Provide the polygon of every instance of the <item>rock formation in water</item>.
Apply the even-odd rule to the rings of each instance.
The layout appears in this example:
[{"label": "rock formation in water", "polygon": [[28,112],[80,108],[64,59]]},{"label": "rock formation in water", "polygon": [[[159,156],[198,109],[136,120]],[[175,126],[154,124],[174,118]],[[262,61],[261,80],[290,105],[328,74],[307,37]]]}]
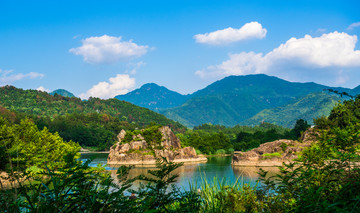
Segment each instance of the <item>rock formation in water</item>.
[{"label": "rock formation in water", "polygon": [[161,134],[161,139],[160,143],[156,143],[156,140],[151,138],[146,141],[143,134],[145,130],[141,130],[141,133],[132,136],[129,142],[126,139],[127,134],[125,130],[121,130],[117,137],[119,141],[111,147],[108,158],[107,163],[109,165],[151,165],[156,163],[156,158],[160,157],[164,157],[168,160],[174,162],[194,162],[207,161],[207,158],[201,155],[197,155],[195,150],[193,147],[189,147],[181,148],[180,140],[176,136],[171,130],[168,126],[164,126],[157,129]]},{"label": "rock formation in water", "polygon": [[270,142],[262,144],[259,147],[246,152],[235,152],[234,157],[233,155],[232,165],[239,166],[257,166],[261,167],[274,166],[281,166],[283,162],[288,163],[297,158],[299,153],[305,148],[310,146],[312,142],[316,141],[317,134],[315,133],[313,129],[308,129],[310,130],[305,131],[300,142],[292,140],[283,139]]}]

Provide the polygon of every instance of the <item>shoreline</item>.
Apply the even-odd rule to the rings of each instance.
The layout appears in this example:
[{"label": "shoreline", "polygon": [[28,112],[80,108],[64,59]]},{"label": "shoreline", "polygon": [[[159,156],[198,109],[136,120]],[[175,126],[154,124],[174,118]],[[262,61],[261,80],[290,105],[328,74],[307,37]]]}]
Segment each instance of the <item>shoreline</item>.
[{"label": "shoreline", "polygon": [[216,154],[218,155],[214,154],[216,155],[202,155],[205,157],[229,157],[233,155],[234,154]]},{"label": "shoreline", "polygon": [[[107,162],[107,165],[110,167],[115,167],[125,165],[132,165],[140,167],[143,166],[155,166],[156,164],[156,160],[150,160],[148,161],[137,161],[119,162],[120,161]],[[198,157],[200,158],[182,159],[177,159],[171,160],[171,162],[178,163],[190,164],[197,163],[204,163],[208,161],[209,160],[205,157]]]},{"label": "shoreline", "polygon": [[105,153],[103,154],[108,153],[109,153],[109,151],[81,151],[77,153],[84,154],[98,154]]}]

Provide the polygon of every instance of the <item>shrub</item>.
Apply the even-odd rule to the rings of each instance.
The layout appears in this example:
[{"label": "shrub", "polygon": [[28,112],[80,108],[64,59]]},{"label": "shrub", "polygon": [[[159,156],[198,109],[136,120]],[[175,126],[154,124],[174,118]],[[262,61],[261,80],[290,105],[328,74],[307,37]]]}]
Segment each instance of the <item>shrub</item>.
[{"label": "shrub", "polygon": [[220,155],[226,154],[226,151],[224,149],[220,149],[218,150],[217,150],[215,154]]},{"label": "shrub", "polygon": [[287,144],[283,142],[282,142],[280,146],[280,148],[281,148],[284,153],[285,151],[288,146],[288,144]]},{"label": "shrub", "polygon": [[263,159],[269,159],[277,157],[280,157],[281,155],[281,153],[276,152],[274,153],[265,153],[261,156],[263,156]]}]

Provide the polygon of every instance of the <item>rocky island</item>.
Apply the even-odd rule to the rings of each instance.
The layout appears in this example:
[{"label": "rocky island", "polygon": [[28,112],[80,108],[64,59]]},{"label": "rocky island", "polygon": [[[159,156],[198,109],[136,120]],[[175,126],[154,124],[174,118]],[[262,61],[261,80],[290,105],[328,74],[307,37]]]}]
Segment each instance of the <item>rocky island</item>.
[{"label": "rocky island", "polygon": [[122,165],[154,165],[156,162],[156,158],[163,157],[172,162],[182,162],[186,163],[195,162],[206,162],[207,158],[201,155],[197,155],[195,149],[192,147],[181,148],[180,141],[168,126],[158,127],[160,126],[154,126],[149,128],[140,130],[128,131],[122,130],[118,135],[118,142],[110,148],[107,164],[111,166]]},{"label": "rocky island", "polygon": [[310,146],[316,139],[317,133],[311,128],[306,131],[303,134],[300,141],[283,139],[270,142],[262,144],[259,147],[246,152],[235,152],[232,161],[232,165],[236,166],[267,167],[280,166],[284,163],[288,163],[297,158],[299,153],[305,148]]}]

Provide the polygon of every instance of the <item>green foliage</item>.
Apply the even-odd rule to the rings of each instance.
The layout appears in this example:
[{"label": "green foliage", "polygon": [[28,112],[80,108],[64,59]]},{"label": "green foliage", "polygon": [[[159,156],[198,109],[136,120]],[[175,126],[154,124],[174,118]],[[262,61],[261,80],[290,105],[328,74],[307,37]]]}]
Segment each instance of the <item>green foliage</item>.
[{"label": "green foliage", "polygon": [[273,124],[265,123],[265,122],[260,125],[251,127],[247,126],[241,126],[237,125],[233,127],[227,127],[220,125],[204,124],[197,126],[192,130],[188,130],[183,134],[177,134],[182,143],[183,146],[191,146],[205,154],[213,153],[217,153],[215,152],[220,149],[229,150],[233,150],[227,152],[231,154],[235,150],[240,150],[244,151],[258,147],[262,143],[273,141],[279,139],[294,139],[293,132],[288,129]]},{"label": "green foliage", "polygon": [[211,185],[205,178],[200,186],[201,206],[200,212],[260,212],[263,208],[263,203],[259,201],[257,194],[257,188],[245,183],[238,180],[233,184],[229,185],[226,181],[226,179],[219,180],[219,179],[215,177]]},{"label": "green foliage", "polygon": [[162,126],[155,125],[150,127],[149,127],[143,130],[142,133],[141,133],[145,140],[149,145],[155,145],[153,146],[157,147],[161,146],[162,135],[159,129]]},{"label": "green foliage", "polygon": [[65,162],[63,157],[69,154],[75,155],[80,149],[79,145],[72,141],[66,142],[56,133],[54,134],[50,133],[47,128],[40,130],[37,127],[33,122],[27,119],[21,121],[20,124],[13,124],[0,117],[0,136],[1,142],[0,146],[3,151],[0,156],[1,164],[1,169],[5,169],[7,166],[11,167],[15,167],[19,169],[25,169],[32,166],[43,168],[46,163],[49,168],[57,168],[63,166]]},{"label": "green foliage", "polygon": [[280,146],[283,152],[285,152],[287,147],[288,147],[288,144],[287,144],[283,142],[280,144]]},{"label": "green foliage", "polygon": [[167,161],[166,158],[158,158],[156,162],[156,170],[149,170],[148,172],[151,176],[140,175],[137,179],[148,182],[145,184],[140,183],[139,189],[132,192],[143,198],[140,202],[141,202],[141,211],[146,212],[151,210],[157,212],[175,212],[179,211],[184,212],[192,212],[196,211],[199,207],[199,196],[193,191],[185,192],[181,192],[180,188],[173,184],[178,176],[179,175],[172,172],[184,164],[181,163],[179,164]]},{"label": "green foliage", "polygon": [[359,119],[360,99],[359,96],[354,100],[349,100],[335,107],[328,118],[322,118],[316,122],[320,121],[320,125],[316,127],[316,131],[320,133],[318,142],[303,151],[299,161],[294,163],[286,164],[281,168],[281,173],[275,177],[266,180],[263,173],[263,179],[269,189],[282,196],[282,203],[292,203],[288,208],[295,212],[360,212],[360,167],[352,162],[359,160],[358,146],[360,139],[359,131],[360,127]]},{"label": "green foliage", "polygon": [[265,159],[270,159],[278,157],[282,156],[281,155],[281,153],[277,152],[273,152],[275,153],[265,153],[262,155],[264,158]]},{"label": "green foliage", "polygon": [[295,125],[293,129],[294,136],[297,138],[299,138],[303,132],[309,128],[311,126],[309,125],[308,125],[307,121],[303,120],[304,119],[300,119],[298,120],[297,120]]},{"label": "green foliage", "polygon": [[[119,168],[118,173],[122,184],[114,184],[110,174],[104,173],[102,168],[89,168],[90,161],[83,163],[79,161],[70,160],[67,166],[56,170],[47,169],[36,176],[31,176],[32,178],[28,184],[23,184],[23,181],[18,181],[18,187],[10,188],[2,188],[0,192],[0,208],[7,212],[112,212],[117,209],[122,209],[122,212],[132,212],[136,211],[133,204],[134,202],[123,194],[131,186],[134,179],[127,179],[128,169],[123,167]],[[30,178],[27,173],[23,173],[23,178]]]},{"label": "green foliage", "polygon": [[45,118],[48,117],[52,119],[58,115],[65,115],[73,113],[79,113],[87,114],[98,113],[117,118],[121,121],[125,121],[129,123],[134,122],[137,126],[142,128],[153,122],[163,125],[171,126],[176,131],[183,132],[186,128],[178,123],[168,119],[164,116],[147,109],[133,105],[127,102],[116,99],[109,99],[105,100],[90,97],[88,101],[83,101],[78,98],[72,97],[65,97],[58,95],[53,96],[45,92],[41,92],[36,90],[26,90],[18,89],[12,86],[5,86],[0,88],[0,105],[10,110],[37,116]]},{"label": "green foliage", "polygon": [[217,155],[221,155],[226,154],[226,151],[224,149],[220,149],[216,151],[215,154]]},{"label": "green foliage", "polygon": [[227,151],[227,154],[233,154],[235,150],[233,148],[229,148]]},{"label": "green foliage", "polygon": [[[148,171],[155,177],[149,177],[141,176],[134,178],[127,178],[132,167],[121,166],[117,171],[117,178],[119,182],[116,185],[110,174],[105,171],[103,167],[93,168],[89,167],[90,160],[86,162],[76,161],[71,156],[68,160],[67,165],[56,170],[47,169],[43,172],[37,173],[28,184],[24,184],[24,178],[29,178],[28,173],[24,173],[21,177],[17,177],[17,187],[8,188],[0,187],[0,210],[7,212],[119,212],[198,212],[200,203],[199,196],[193,191],[189,191],[183,192],[178,188],[171,184],[175,182],[176,175],[170,174],[176,169],[182,165],[165,161],[166,159],[158,160],[157,169]],[[132,189],[134,180],[141,180],[148,181],[148,184],[142,186],[137,190]],[[133,196],[128,196],[131,191]]]}]

